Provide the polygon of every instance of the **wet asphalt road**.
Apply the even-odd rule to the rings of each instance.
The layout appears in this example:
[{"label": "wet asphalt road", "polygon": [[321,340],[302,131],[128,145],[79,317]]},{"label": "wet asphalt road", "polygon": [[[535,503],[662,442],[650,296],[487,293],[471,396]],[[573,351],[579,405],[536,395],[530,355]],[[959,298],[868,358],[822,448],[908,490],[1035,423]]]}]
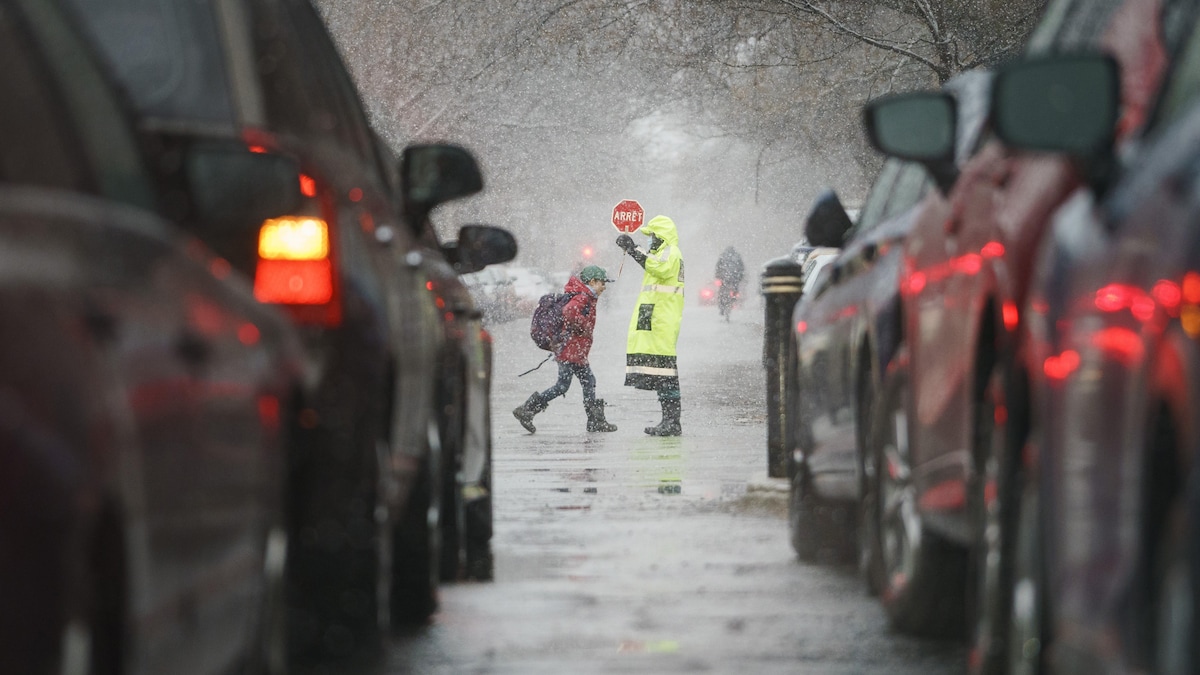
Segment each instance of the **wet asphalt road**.
[{"label": "wet asphalt road", "polygon": [[533,391],[553,384],[554,363],[519,379],[517,374],[535,365],[543,354],[529,341],[525,319],[490,327],[495,340],[494,435],[495,581],[444,586],[441,609],[430,626],[396,638],[381,669],[388,673],[450,674],[669,673],[960,673],[964,667],[964,651],[957,645],[918,640],[890,633],[879,605],[867,596],[853,568],[798,564],[787,541],[785,492],[781,482],[766,479],[763,373],[761,367],[761,309],[754,297],[725,324],[714,307],[687,306],[679,348],[684,436],[665,439],[646,436],[641,429],[659,422],[659,409],[654,394],[623,387],[624,335],[634,303],[633,274],[602,299],[591,360],[616,433],[587,433],[578,384],[535,419],[537,434],[527,434],[509,413]]}]

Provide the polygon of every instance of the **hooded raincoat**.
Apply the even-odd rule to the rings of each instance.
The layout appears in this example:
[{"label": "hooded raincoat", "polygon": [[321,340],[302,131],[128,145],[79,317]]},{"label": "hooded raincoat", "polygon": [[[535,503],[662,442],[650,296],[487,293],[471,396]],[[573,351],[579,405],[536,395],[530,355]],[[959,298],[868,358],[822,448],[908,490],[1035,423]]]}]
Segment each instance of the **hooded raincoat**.
[{"label": "hooded raincoat", "polygon": [[587,285],[576,276],[572,276],[565,285],[564,292],[576,294],[564,306],[562,311],[566,340],[557,355],[557,360],[578,365],[589,365],[588,357],[593,341],[593,334],[596,317],[597,296]]},{"label": "hooded raincoat", "polygon": [[650,220],[640,231],[646,234],[653,234],[663,241],[659,248],[647,252],[642,285],[630,324],[627,343],[627,359],[625,385],[647,390],[679,390],[679,383],[676,356],[676,345],[680,330],[684,301],[684,266],[676,226],[670,218],[660,215]]}]

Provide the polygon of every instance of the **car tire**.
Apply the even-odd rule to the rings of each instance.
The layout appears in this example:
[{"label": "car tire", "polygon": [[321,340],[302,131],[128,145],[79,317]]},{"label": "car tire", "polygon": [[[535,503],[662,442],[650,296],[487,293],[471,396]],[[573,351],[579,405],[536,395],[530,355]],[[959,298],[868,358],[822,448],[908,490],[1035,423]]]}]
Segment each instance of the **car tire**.
[{"label": "car tire", "polygon": [[439,482],[441,489],[441,509],[439,515],[439,523],[441,542],[439,577],[442,582],[458,581],[464,577],[466,541],[466,509],[460,474],[466,431],[465,384],[461,375],[463,369],[460,363],[458,368],[452,369],[448,384],[440,397],[440,420],[439,435],[442,440],[441,476]]},{"label": "car tire", "polygon": [[841,506],[827,503],[813,493],[801,470],[794,472],[789,493],[789,531],[791,544],[799,560],[806,563],[821,562],[842,563],[853,556],[852,526],[847,515],[847,510]]},{"label": "car tire", "polygon": [[[359,448],[369,444],[369,450],[338,454],[325,451],[333,445],[327,430],[314,429],[292,458],[288,508],[292,522],[288,534],[288,625],[289,658],[298,662],[340,661],[381,651],[389,628],[390,614],[384,601],[390,594],[391,533],[388,528],[387,508],[378,438],[353,438],[348,447]],[[349,456],[361,462],[356,472],[346,460]],[[365,431],[378,426],[362,424],[356,427]]]},{"label": "car tire", "polygon": [[990,365],[986,362],[980,366],[988,371],[978,390],[973,437],[976,466],[968,494],[970,515],[975,534],[971,552],[969,585],[970,653],[967,670],[974,675],[996,675],[1007,672],[1009,618],[1012,611],[1014,538],[1018,524],[1019,492],[1023,473],[1018,461],[1018,436],[1025,425],[1023,407],[1019,405],[1009,380],[1016,380],[1003,361]]},{"label": "car tire", "polygon": [[859,571],[869,596],[876,597],[882,592],[885,582],[885,570],[882,558],[881,543],[879,528],[880,521],[879,510],[880,506],[876,474],[878,470],[878,464],[873,457],[864,457],[862,469],[863,475],[863,489],[859,506],[857,535]]},{"label": "car tire", "polygon": [[884,571],[880,593],[881,602],[892,625],[902,632],[929,637],[962,637],[965,611],[966,551],[925,529],[917,509],[915,489],[911,482],[912,469],[907,446],[907,379],[902,371],[888,376],[874,410],[868,446],[874,466],[874,481],[878,502],[874,515],[881,564]]},{"label": "car tire", "polygon": [[1009,609],[1006,632],[1007,642],[1005,660],[1010,672],[1027,673],[1047,672],[1043,666],[1044,656],[1050,646],[1044,599],[1044,566],[1042,550],[1039,500],[1036,483],[1026,474],[1014,491],[1016,498],[1016,524],[1014,534],[1012,580],[1006,605]]},{"label": "car tire", "polygon": [[494,563],[491,547],[493,531],[492,463],[490,409],[489,402],[489,414],[484,417],[487,427],[485,431],[488,447],[487,461],[478,488],[480,493],[467,502],[465,513],[466,542],[465,559],[465,575],[468,580],[483,581],[492,581],[494,574]]},{"label": "car tire", "polygon": [[1193,674],[1198,661],[1198,635],[1196,611],[1200,609],[1197,599],[1200,589],[1196,575],[1198,562],[1189,555],[1189,549],[1194,549],[1196,531],[1183,499],[1177,499],[1166,518],[1154,552],[1157,570],[1153,580],[1153,672],[1169,675]]},{"label": "car tire", "polygon": [[249,655],[249,663],[245,671],[257,675],[286,675],[289,671],[287,647],[287,627],[285,585],[285,573],[287,562],[287,534],[282,528],[272,528],[267,534],[264,555],[264,585],[261,611],[253,653]]},{"label": "car tire", "polygon": [[878,484],[875,478],[877,467],[873,457],[867,452],[868,442],[866,435],[872,421],[872,413],[877,394],[874,390],[874,381],[870,374],[872,361],[868,355],[860,365],[859,401],[856,431],[859,435],[859,443],[860,497],[856,520],[857,525],[856,532],[859,571],[869,596],[877,597],[883,588],[884,572],[881,557],[877,512],[879,507]]},{"label": "car tire", "polygon": [[393,620],[399,624],[412,625],[423,624],[437,611],[439,602],[438,593],[440,546],[439,522],[440,500],[440,447],[436,430],[431,424],[429,445],[420,473],[421,477],[414,486],[409,501],[394,536],[392,593],[390,607]]},{"label": "car tire", "polygon": [[489,466],[487,473],[488,477],[482,488],[487,494],[469,503],[465,515],[466,528],[465,575],[468,580],[489,581],[493,579],[494,571],[494,563],[491,548],[492,526],[492,504]]}]

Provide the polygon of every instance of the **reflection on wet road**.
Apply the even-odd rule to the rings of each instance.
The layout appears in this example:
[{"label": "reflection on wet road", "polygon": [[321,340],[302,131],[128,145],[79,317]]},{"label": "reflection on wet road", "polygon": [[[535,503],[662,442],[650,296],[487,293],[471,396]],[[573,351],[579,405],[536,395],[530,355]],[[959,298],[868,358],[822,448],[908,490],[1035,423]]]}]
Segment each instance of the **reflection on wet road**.
[{"label": "reflection on wet road", "polygon": [[644,435],[641,428],[657,423],[659,410],[654,394],[621,387],[627,301],[605,297],[591,361],[598,379],[598,395],[609,402],[608,419],[620,428],[614,433],[587,433],[578,385],[537,417],[537,434],[526,434],[509,413],[534,390],[548,387],[554,375],[545,368],[521,379],[516,376],[542,358],[528,338],[525,320],[494,327],[496,366],[493,419],[495,439],[495,582],[445,586],[440,611],[430,626],[396,638],[384,668],[387,673],[855,673],[958,673],[964,668],[961,648],[889,634],[881,609],[865,593],[854,569],[800,565],[786,542],[786,491],[767,480],[759,315],[755,306],[735,314],[732,324],[719,321],[715,307],[688,307],[680,344],[684,436],[664,439]]}]

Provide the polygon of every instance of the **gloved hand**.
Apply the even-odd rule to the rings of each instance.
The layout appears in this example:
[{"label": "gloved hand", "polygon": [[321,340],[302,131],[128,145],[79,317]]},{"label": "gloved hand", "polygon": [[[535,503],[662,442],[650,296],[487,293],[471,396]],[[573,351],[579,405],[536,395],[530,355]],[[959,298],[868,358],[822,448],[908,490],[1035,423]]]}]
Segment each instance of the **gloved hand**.
[{"label": "gloved hand", "polygon": [[616,244],[627,253],[630,253],[637,247],[632,237],[627,234],[623,233],[616,238]]}]

